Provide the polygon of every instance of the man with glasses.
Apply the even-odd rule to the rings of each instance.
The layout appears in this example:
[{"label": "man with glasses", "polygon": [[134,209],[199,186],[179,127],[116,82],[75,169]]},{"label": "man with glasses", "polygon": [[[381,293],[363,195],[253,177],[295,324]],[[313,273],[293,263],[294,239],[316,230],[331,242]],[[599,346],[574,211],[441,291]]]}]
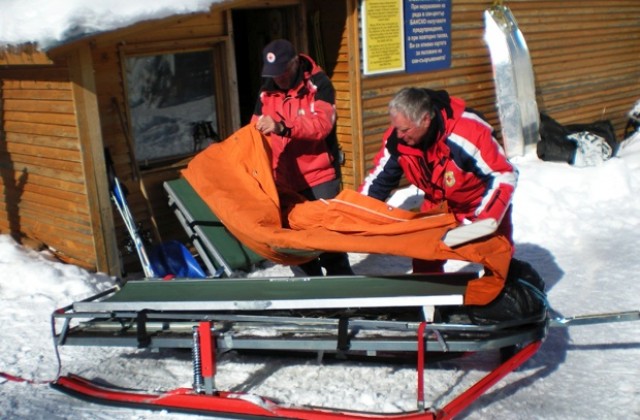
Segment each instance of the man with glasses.
[{"label": "man with glasses", "polygon": [[[403,175],[424,193],[424,200],[420,210],[426,211],[445,205],[461,224],[487,219],[494,219],[498,225],[497,231],[512,242],[511,202],[517,180],[517,170],[507,159],[502,148],[494,137],[492,128],[480,115],[468,108],[462,99],[450,96],[447,92],[412,87],[402,89],[393,97],[388,106],[391,125],[384,133],[382,147],[374,159],[374,166],[359,189],[361,193],[385,201],[398,186]],[[413,272],[442,272],[445,261],[413,260]]]},{"label": "man with glasses", "polygon": [[[272,163],[275,183],[281,195],[292,192],[302,195],[308,200],[327,199],[334,198],[341,190],[340,152],[335,131],[336,112],[335,107],[335,90],[329,78],[313,59],[303,53],[297,53],[293,45],[287,40],[279,39],[268,44],[263,50],[263,62],[262,75],[265,79],[259,95],[251,121],[259,131],[268,136],[272,154]],[[346,253],[322,253],[319,258],[299,267],[309,276],[322,276],[324,267],[327,275],[349,275],[353,273]]]}]

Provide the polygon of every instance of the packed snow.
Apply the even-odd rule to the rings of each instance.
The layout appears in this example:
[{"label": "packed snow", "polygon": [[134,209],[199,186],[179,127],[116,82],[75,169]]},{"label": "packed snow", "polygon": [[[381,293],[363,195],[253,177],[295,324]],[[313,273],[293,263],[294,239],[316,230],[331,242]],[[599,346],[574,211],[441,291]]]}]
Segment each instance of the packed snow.
[{"label": "packed snow", "polygon": [[[516,257],[530,262],[546,281],[552,316],[569,316],[638,310],[640,292],[638,251],[640,244],[640,135],[625,141],[617,156],[595,167],[578,168],[564,163],[543,162],[531,153],[513,160],[521,173],[514,201]],[[0,372],[30,381],[0,378],[0,417],[34,419],[118,419],[195,418],[199,416],[97,405],[68,396],[50,388],[47,383],[57,376],[58,364],[51,335],[50,315],[54,310],[113,286],[117,279],[58,262],[46,251],[36,252],[16,244],[8,235],[0,235],[0,354]],[[526,364],[499,382],[459,417],[467,419],[547,419],[638,418],[640,414],[640,321],[551,328],[540,350]],[[323,360],[314,358],[259,356],[229,352],[220,356],[216,384],[218,388],[255,394],[292,404],[391,413],[416,410],[416,370],[411,363]],[[60,346],[61,373],[69,372],[131,388],[153,390],[192,386],[191,352],[164,350],[155,353],[145,349]],[[456,359],[427,364],[425,392],[428,406],[440,407],[498,365],[498,353],[490,351]],[[410,270],[410,260],[398,257],[350,254],[353,267],[358,274],[404,273]],[[289,267],[272,264],[250,276],[291,276],[296,272]],[[410,202],[418,198],[410,187],[394,198],[399,202]],[[449,270],[456,270],[456,264],[449,264]]]}]

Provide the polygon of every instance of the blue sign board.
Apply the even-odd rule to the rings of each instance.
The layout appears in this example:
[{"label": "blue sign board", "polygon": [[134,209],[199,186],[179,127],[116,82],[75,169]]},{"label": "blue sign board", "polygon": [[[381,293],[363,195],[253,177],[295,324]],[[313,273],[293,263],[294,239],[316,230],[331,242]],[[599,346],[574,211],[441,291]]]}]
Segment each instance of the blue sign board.
[{"label": "blue sign board", "polygon": [[451,0],[404,0],[405,57],[406,72],[410,73],[437,70],[450,67],[451,63]]}]

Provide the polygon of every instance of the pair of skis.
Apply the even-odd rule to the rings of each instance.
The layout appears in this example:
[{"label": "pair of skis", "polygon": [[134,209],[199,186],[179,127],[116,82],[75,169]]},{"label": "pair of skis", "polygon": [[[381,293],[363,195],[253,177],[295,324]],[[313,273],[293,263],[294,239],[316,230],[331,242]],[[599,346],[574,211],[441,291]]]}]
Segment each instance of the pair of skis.
[{"label": "pair of skis", "polygon": [[122,186],[118,178],[114,174],[110,176],[111,190],[110,188],[111,198],[123,220],[129,234],[131,238],[142,267],[146,278],[150,278],[157,277],[146,250],[139,228],[134,219],[128,206]]},{"label": "pair of skis", "polygon": [[[114,165],[108,148],[104,148],[108,179],[110,188],[110,196],[122,218],[132,241],[144,272],[146,278],[155,277],[155,273],[144,245],[140,231],[127,204],[123,187],[120,182],[115,173]],[[116,98],[112,97],[111,102],[119,118],[121,128],[126,140],[131,158],[131,170],[136,175],[138,169],[134,158],[133,143],[125,120],[125,116]]]},{"label": "pair of skis", "polygon": [[148,253],[139,226],[135,221],[127,203],[125,191],[120,181],[116,175],[108,149],[105,153],[108,172],[111,199],[114,203],[126,227],[142,267],[145,278],[161,278],[176,277],[203,278],[207,277],[202,268],[187,248],[181,243],[177,241],[171,241],[157,245]]}]

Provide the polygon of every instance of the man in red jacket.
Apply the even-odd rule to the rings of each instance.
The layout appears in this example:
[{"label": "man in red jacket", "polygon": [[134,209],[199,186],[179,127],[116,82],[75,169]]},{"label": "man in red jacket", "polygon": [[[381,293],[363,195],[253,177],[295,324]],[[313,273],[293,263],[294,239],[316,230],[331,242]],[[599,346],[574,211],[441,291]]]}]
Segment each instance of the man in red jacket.
[{"label": "man in red jacket", "polygon": [[[335,129],[335,90],[328,76],[309,56],[297,53],[293,45],[287,40],[279,39],[268,44],[263,50],[263,63],[262,76],[266,79],[260,90],[252,121],[260,132],[270,137],[274,180],[279,191],[286,192],[291,191],[300,194],[309,200],[334,198],[341,190],[340,155]],[[307,275],[321,275],[323,266],[327,275],[353,275],[346,253],[322,253],[319,258],[300,266]]]},{"label": "man in red jacket", "polygon": [[[507,159],[502,148],[493,136],[493,131],[490,125],[476,113],[466,107],[462,99],[449,96],[447,92],[416,88],[405,88],[398,92],[389,103],[390,126],[383,135],[383,144],[374,161],[374,167],[359,188],[360,192],[381,200],[386,200],[399,183],[404,173],[408,181],[424,192],[424,199],[421,210],[428,210],[444,203],[461,224],[492,218],[498,225],[497,233],[502,234],[512,242],[511,202],[517,180],[517,170]],[[413,260],[413,272],[442,272],[444,261]]]}]

